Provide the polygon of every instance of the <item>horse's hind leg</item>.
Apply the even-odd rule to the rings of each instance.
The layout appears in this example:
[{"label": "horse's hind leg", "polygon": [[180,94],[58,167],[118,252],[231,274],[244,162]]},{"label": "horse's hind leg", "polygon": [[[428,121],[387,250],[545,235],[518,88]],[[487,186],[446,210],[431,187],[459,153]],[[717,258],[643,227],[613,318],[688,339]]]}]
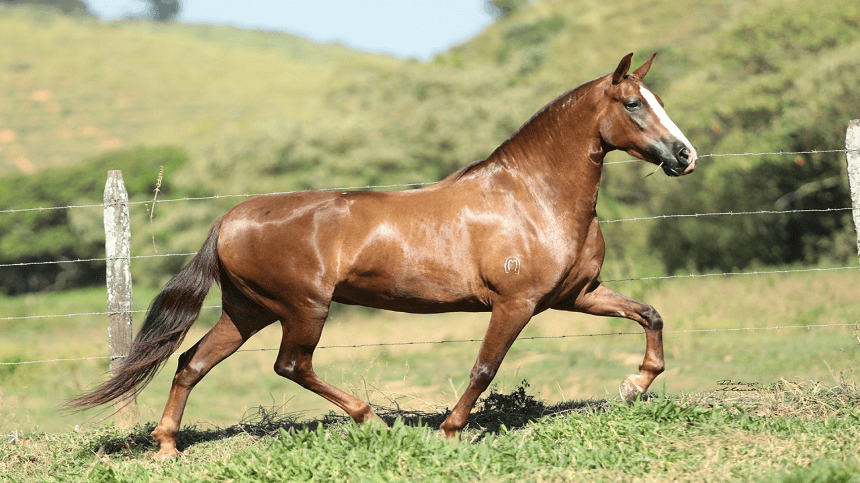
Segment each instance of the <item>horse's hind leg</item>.
[{"label": "horse's hind leg", "polygon": [[343,410],[358,423],[377,419],[369,404],[323,381],[313,370],[312,357],[320,338],[324,323],[328,313],[328,306],[291,311],[289,315],[284,314],[281,320],[283,331],[282,340],[274,369],[276,373],[323,397]]},{"label": "horse's hind leg", "polygon": [[663,322],[662,318],[652,306],[635,301],[617,293],[598,282],[594,289],[579,297],[571,303],[554,306],[554,309],[583,312],[594,315],[626,318],[636,321],[644,328],[646,337],[646,350],[643,362],[639,367],[640,375],[629,375],[622,383],[619,388],[622,398],[628,402],[635,400],[639,395],[644,394],[657,376],[665,370],[662,336]]},{"label": "horse's hind leg", "polygon": [[180,455],[176,446],[176,439],[187,400],[192,389],[214,366],[232,354],[249,338],[255,333],[276,320],[274,315],[260,310],[231,310],[225,303],[225,309],[216,325],[190,349],[181,355],[161,420],[151,434],[160,444],[160,449],[154,458],[162,459]]}]

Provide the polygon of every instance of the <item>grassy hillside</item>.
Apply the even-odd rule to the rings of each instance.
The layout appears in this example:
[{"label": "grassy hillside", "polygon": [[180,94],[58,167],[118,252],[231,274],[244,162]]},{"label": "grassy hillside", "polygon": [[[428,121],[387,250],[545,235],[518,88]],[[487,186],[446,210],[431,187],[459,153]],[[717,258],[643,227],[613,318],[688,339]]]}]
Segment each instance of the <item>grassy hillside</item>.
[{"label": "grassy hillside", "polygon": [[[189,162],[164,174],[172,188],[161,193],[161,199],[195,194],[243,194],[300,189],[433,181],[474,160],[484,157],[541,106],[561,92],[612,70],[621,56],[630,51],[660,54],[647,81],[666,103],[668,111],[703,153],[810,150],[842,147],[846,122],[860,111],[855,79],[860,65],[860,8],[856,2],[840,0],[821,6],[811,0],[767,1],[743,4],[714,0],[688,5],[668,1],[572,2],[549,0],[529,4],[466,43],[425,64],[354,52],[338,46],[315,44],[287,35],[203,26],[71,19],[43,12],[0,7],[0,90],[10,93],[0,107],[0,174],[37,173],[51,167],[78,164],[97,154],[136,147],[170,145],[185,151]],[[841,154],[704,159],[694,179],[644,178],[651,168],[639,163],[606,169],[599,209],[605,219],[645,214],[772,209],[782,195],[798,193],[778,209],[846,207],[848,190],[841,176]],[[642,228],[620,228],[619,245],[610,240],[608,276],[742,267],[758,263],[788,263],[851,259],[850,220],[846,213],[795,216],[788,224],[779,217],[747,219],[722,230],[722,218],[680,229],[653,222]],[[196,251],[209,223],[243,198],[226,199],[159,205],[150,229],[148,210],[139,204],[133,211],[134,254]],[[181,260],[161,259],[134,274],[140,282],[159,284],[181,264]],[[780,176],[774,188],[752,198],[738,197],[737,179],[748,179],[750,186],[767,186]],[[82,227],[97,226],[99,213],[68,215]],[[47,203],[22,189],[9,196],[37,207]],[[52,258],[31,252],[25,258],[0,257],[6,262]],[[726,257],[719,254],[755,244],[755,248]],[[802,236],[793,227],[817,226]],[[654,242],[671,234],[674,245]],[[0,239],[10,233],[0,218]],[[779,234],[764,241],[758,236],[765,231]],[[154,188],[158,173],[153,170],[148,182]],[[687,256],[699,244],[710,248]],[[777,167],[758,170],[763,162]]]},{"label": "grassy hillside", "polygon": [[[854,1],[840,0],[820,6],[810,0],[768,1],[745,4],[706,0],[692,7],[667,1],[592,2],[533,2],[464,44],[426,64],[348,51],[342,47],[315,44],[287,35],[213,27],[72,19],[49,13],[0,7],[0,58],[4,59],[0,88],[9,94],[0,105],[0,173],[4,173],[4,208],[99,203],[102,183],[93,176],[90,190],[52,181],[75,171],[57,171],[57,166],[125,166],[129,159],[140,159],[152,172],[135,181],[134,201],[145,201],[157,184],[160,147],[168,143],[184,161],[165,171],[160,198],[257,193],[301,189],[435,181],[473,160],[483,158],[536,110],[560,92],[611,70],[627,51],[660,53],[647,81],[665,101],[669,112],[703,153],[834,149],[842,146],[846,121],[860,114],[855,78],[860,65],[860,8]],[[726,270],[759,264],[845,262],[853,258],[852,226],[847,212],[761,216],[616,224],[607,229],[608,258],[605,278],[662,274],[668,271]],[[695,175],[681,180],[645,175],[653,168],[642,163],[609,166],[604,173],[598,212],[605,219],[664,213],[839,208],[849,206],[840,153],[792,156],[705,158]],[[1,263],[92,257],[101,223],[99,210],[61,210],[46,230],[44,214],[0,216]],[[210,222],[244,198],[240,197],[158,204],[151,219],[150,205],[132,205],[133,255],[196,252]],[[133,267],[136,284],[160,285],[185,262],[181,257],[142,260]],[[21,291],[83,283],[60,268],[52,268]],[[39,275],[25,266],[4,279],[19,280]],[[48,243],[59,233],[69,234],[52,253]],[[47,184],[58,189],[32,189]]]},{"label": "grassy hillside", "polygon": [[175,144],[191,151],[226,136],[241,137],[260,122],[275,119],[306,120],[313,100],[342,81],[342,72],[395,66],[391,58],[368,55],[332,45],[320,45],[289,35],[238,30],[234,28],[127,21],[101,22],[94,19],[65,17],[54,12],[1,5],[0,14],[0,90],[4,96],[0,109],[0,174],[20,172],[31,173],[48,167],[72,165],[101,152],[139,145]]}]

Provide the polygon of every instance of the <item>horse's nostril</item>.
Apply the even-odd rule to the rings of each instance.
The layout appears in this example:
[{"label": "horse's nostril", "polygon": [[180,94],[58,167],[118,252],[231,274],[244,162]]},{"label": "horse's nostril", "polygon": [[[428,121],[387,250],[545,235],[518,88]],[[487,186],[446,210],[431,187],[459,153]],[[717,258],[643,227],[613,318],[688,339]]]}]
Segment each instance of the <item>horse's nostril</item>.
[{"label": "horse's nostril", "polygon": [[684,147],[679,150],[677,158],[680,160],[689,160],[691,152],[687,147]]}]

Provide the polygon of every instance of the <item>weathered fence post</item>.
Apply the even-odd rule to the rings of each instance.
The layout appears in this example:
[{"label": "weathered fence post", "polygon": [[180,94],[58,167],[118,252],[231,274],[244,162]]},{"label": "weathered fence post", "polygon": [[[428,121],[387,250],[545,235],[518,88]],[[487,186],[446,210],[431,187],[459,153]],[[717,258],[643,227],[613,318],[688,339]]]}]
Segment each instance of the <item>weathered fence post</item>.
[{"label": "weathered fence post", "polygon": [[[108,333],[111,376],[128,354],[131,346],[133,334],[132,325],[132,284],[130,270],[130,223],[127,192],[124,185],[121,170],[109,171],[104,193],[104,223],[105,231],[107,290],[109,321]],[[117,427],[126,428],[133,426],[139,422],[139,416],[136,400],[132,399],[130,403],[118,403],[115,421]]]},{"label": "weathered fence post", "polygon": [[860,119],[850,120],[846,134],[846,148],[847,170],[851,197],[853,220],[858,243],[858,261],[860,261]]}]

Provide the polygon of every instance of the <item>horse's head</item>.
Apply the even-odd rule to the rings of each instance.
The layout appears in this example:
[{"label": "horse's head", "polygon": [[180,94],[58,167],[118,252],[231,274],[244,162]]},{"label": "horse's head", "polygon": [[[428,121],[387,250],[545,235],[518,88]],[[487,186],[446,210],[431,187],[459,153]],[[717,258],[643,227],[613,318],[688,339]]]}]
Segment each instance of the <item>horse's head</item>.
[{"label": "horse's head", "polygon": [[606,78],[605,100],[608,104],[605,109],[600,126],[602,140],[613,149],[620,149],[638,158],[660,166],[668,176],[681,176],[691,173],[695,168],[698,154],[695,148],[664,111],[662,101],[647,88],[642,82],[650,67],[656,53],[644,64],[629,75],[632,53],[623,58],[614,73]]}]

